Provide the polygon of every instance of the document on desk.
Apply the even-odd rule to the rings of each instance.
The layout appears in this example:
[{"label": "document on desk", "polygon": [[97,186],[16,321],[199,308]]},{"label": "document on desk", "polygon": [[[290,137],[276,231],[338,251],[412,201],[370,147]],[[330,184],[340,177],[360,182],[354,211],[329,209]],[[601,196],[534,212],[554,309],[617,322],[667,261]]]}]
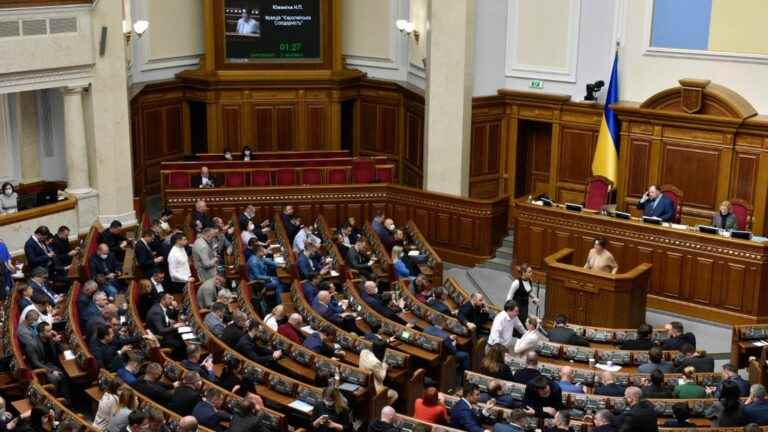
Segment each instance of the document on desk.
[{"label": "document on desk", "polygon": [[416,256],[420,255],[420,251],[416,250],[412,250],[407,254],[410,256]]},{"label": "document on desk", "polygon": [[191,333],[182,333],[181,336],[182,340],[186,341],[190,340],[195,339],[197,338],[195,334]]},{"label": "document on desk", "polygon": [[76,357],[74,353],[70,350],[66,350],[62,353],[65,360],[74,360]]},{"label": "document on desk", "polygon": [[333,277],[338,277],[339,275],[339,273],[337,271],[333,270],[330,271],[330,276]]},{"label": "document on desk", "polygon": [[340,390],[350,392],[354,392],[360,388],[360,386],[356,384],[345,382],[338,386]]},{"label": "document on desk", "polygon": [[305,413],[309,413],[313,411],[313,406],[302,401],[297,399],[290,403],[288,406],[297,410]]},{"label": "document on desk", "polygon": [[183,326],[176,329],[179,331],[177,332],[182,334],[186,333],[192,333],[193,331],[193,329],[191,327],[187,326]]}]

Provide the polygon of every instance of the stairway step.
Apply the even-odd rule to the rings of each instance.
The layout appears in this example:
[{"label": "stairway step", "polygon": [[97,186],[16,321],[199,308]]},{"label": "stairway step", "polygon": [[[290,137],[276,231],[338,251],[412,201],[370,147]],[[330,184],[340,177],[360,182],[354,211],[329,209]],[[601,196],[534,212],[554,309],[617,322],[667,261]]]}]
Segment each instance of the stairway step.
[{"label": "stairway step", "polygon": [[511,267],[511,261],[503,258],[495,257],[491,259],[482,263],[479,267],[491,269],[507,273],[510,273]]},{"label": "stairway step", "polygon": [[514,242],[515,241],[511,240],[504,239],[502,243],[502,247],[511,248],[509,249],[514,249]]},{"label": "stairway step", "polygon": [[513,247],[503,246],[496,250],[496,257],[511,261],[512,261],[514,253]]}]

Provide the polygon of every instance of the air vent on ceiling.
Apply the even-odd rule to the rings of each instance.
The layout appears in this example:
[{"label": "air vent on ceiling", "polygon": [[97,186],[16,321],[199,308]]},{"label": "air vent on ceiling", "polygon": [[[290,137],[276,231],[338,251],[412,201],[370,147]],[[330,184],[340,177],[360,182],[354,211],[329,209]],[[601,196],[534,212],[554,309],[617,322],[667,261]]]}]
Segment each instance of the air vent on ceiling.
[{"label": "air vent on ceiling", "polygon": [[0,38],[11,37],[16,37],[20,36],[20,26],[18,21],[0,21]]},{"label": "air vent on ceiling", "polygon": [[69,17],[67,18],[51,18],[49,21],[49,30],[50,34],[73,33],[77,33],[77,17]]},{"label": "air vent on ceiling", "polygon": [[39,19],[37,20],[26,20],[22,21],[22,25],[23,31],[24,36],[30,36],[43,35],[47,34],[47,20],[43,19]]}]

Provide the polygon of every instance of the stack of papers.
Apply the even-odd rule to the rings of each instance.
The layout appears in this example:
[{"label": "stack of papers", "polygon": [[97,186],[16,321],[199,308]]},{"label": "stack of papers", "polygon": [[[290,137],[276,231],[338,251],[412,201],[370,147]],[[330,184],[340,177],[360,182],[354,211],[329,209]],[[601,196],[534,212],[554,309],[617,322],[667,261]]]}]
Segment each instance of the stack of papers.
[{"label": "stack of papers", "polygon": [[330,272],[330,276],[333,277],[338,277],[339,275],[339,273],[334,270],[331,270]]},{"label": "stack of papers", "polygon": [[186,341],[189,340],[195,339],[197,338],[195,334],[191,333],[183,333],[182,335],[181,333],[182,340]]},{"label": "stack of papers", "polygon": [[416,250],[412,250],[407,254],[410,256],[416,256],[420,255],[420,251]]},{"label": "stack of papers", "polygon": [[356,384],[345,382],[338,386],[340,390],[350,392],[355,392],[358,388],[359,390],[360,386]]},{"label": "stack of papers", "polygon": [[76,358],[74,354],[71,350],[66,350],[62,353],[65,360],[73,360]]},{"label": "stack of papers", "polygon": [[179,333],[192,333],[193,331],[194,330],[190,327],[186,326],[182,326],[177,329]]},{"label": "stack of papers", "polygon": [[300,400],[295,400],[289,404],[288,405],[288,406],[297,410],[305,413],[309,413],[313,411],[313,406],[304,402]]},{"label": "stack of papers", "polygon": [[753,345],[759,347],[765,346],[768,346],[768,341],[764,340],[760,340],[759,341],[755,341],[754,340]]},{"label": "stack of papers", "polygon": [[306,334],[311,334],[315,333],[315,330],[309,325],[308,325],[301,328],[301,331]]},{"label": "stack of papers", "polygon": [[281,256],[275,256],[274,259],[275,263],[280,264],[284,264],[285,262],[285,258]]},{"label": "stack of papers", "polygon": [[601,364],[599,363],[595,365],[596,368],[607,371],[612,372],[617,372],[621,370],[621,366],[617,365],[608,366],[607,364]]}]

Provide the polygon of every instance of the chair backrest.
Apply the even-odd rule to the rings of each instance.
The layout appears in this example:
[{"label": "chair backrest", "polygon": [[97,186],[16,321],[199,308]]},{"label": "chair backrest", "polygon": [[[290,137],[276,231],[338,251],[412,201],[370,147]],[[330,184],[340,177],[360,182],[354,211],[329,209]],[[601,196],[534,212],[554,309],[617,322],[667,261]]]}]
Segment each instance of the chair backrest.
[{"label": "chair backrest", "polygon": [[736,217],[738,230],[752,230],[752,219],[754,208],[747,201],[737,198],[733,198],[730,200],[731,210],[735,217]]},{"label": "chair backrest", "polygon": [[349,184],[349,168],[340,167],[342,168],[329,168],[327,175],[327,184]]},{"label": "chair backrest", "polygon": [[684,195],[682,191],[674,185],[667,184],[661,186],[660,189],[662,193],[673,201],[675,205],[675,216],[673,222],[676,223],[681,223],[682,217],[682,204]]},{"label": "chair backrest", "polygon": [[271,186],[272,184],[270,171],[262,170],[257,170],[252,172],[251,177],[251,185],[255,187]]},{"label": "chair backrest", "polygon": [[189,173],[185,172],[171,172],[168,176],[167,187],[175,189],[187,189],[191,187],[191,177]]},{"label": "chair backrest", "polygon": [[319,185],[323,184],[323,174],[322,169],[318,168],[307,168],[302,170],[302,178],[301,183],[305,185]]},{"label": "chair backrest", "polygon": [[226,187],[243,187],[247,186],[246,179],[246,172],[232,172],[226,173],[224,177],[225,179],[224,183]]},{"label": "chair backrest", "polygon": [[281,169],[276,171],[276,186],[293,186],[297,184],[297,179],[296,170],[292,168],[287,169]]},{"label": "chair backrest", "polygon": [[585,190],[584,204],[585,208],[592,210],[599,210],[608,203],[610,192],[614,188],[614,183],[609,179],[603,176],[593,176],[588,179]]},{"label": "chair backrest", "polygon": [[381,183],[393,183],[394,179],[394,166],[380,166],[376,168],[376,180]]},{"label": "chair backrest", "polygon": [[374,182],[376,178],[375,163],[374,161],[368,158],[358,158],[353,161],[352,166],[352,175],[353,183],[365,184]]}]

